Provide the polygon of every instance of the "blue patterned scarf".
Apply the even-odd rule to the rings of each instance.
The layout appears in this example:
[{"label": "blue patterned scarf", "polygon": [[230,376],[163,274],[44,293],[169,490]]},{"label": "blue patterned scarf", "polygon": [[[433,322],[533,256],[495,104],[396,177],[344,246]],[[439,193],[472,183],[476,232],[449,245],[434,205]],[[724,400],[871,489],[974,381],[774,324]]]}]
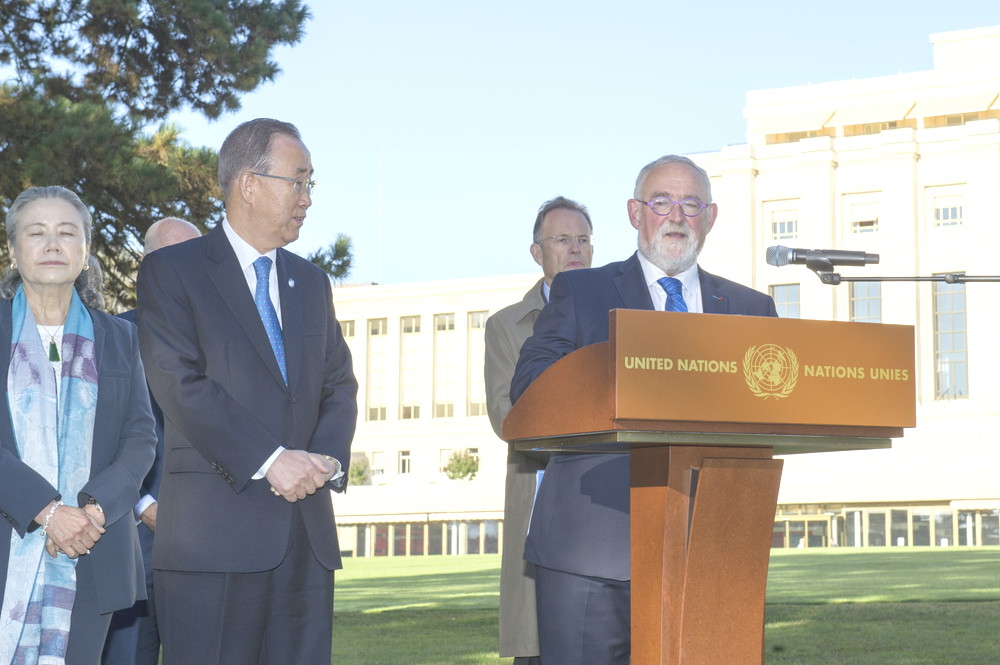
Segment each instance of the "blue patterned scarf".
[{"label": "blue patterned scarf", "polygon": [[[58,392],[56,378],[23,290],[19,287],[12,301],[12,342],[7,388],[8,404],[19,455],[24,462],[56,487],[66,503],[74,502],[90,476],[92,438],[98,392],[93,323],[91,317],[74,290],[63,332],[61,374]],[[0,620],[0,665],[60,665],[64,663],[76,590],[75,561],[61,553],[53,559],[45,551],[45,538],[36,530],[21,538],[16,531],[11,534],[9,561]]]}]

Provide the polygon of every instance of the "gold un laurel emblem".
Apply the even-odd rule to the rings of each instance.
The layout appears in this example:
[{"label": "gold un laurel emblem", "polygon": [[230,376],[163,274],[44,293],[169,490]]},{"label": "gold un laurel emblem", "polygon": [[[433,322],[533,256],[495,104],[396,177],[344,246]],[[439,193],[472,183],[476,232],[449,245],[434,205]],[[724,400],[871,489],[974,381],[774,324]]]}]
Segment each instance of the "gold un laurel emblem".
[{"label": "gold un laurel emblem", "polygon": [[798,379],[799,365],[796,355],[791,349],[772,344],[765,344],[760,346],[753,346],[748,349],[743,360],[744,375],[748,387],[755,396],[766,398],[773,397],[777,399],[787,397],[794,389]]}]

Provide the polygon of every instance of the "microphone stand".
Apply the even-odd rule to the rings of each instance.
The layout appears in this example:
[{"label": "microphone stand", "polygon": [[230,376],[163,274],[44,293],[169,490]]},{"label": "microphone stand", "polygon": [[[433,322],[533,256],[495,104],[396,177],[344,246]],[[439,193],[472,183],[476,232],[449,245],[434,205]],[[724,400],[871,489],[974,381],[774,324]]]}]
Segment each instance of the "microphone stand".
[{"label": "microphone stand", "polygon": [[879,276],[867,277],[842,277],[839,273],[831,272],[816,272],[822,283],[830,285],[838,285],[842,282],[943,282],[949,284],[955,284],[971,282],[1000,282],[1000,276],[970,276],[958,273],[952,273],[930,276],[896,277]]},{"label": "microphone stand", "polygon": [[838,285],[843,282],[943,282],[949,284],[957,284],[971,282],[1000,282],[1000,276],[971,276],[960,273],[948,273],[939,275],[927,276],[897,277],[878,276],[868,277],[843,277],[833,270],[833,265],[829,260],[817,258],[810,258],[806,263],[807,267],[816,273],[822,283],[830,285]]}]

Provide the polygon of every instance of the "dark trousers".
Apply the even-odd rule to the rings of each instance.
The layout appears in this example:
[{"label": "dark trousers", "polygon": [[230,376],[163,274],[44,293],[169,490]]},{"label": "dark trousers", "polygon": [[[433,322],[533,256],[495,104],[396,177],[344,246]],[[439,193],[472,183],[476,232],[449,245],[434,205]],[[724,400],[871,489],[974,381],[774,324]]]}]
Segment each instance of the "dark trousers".
[{"label": "dark trousers", "polygon": [[91,575],[77,574],[76,594],[71,615],[70,633],[66,657],[66,665],[98,665],[112,615],[98,613],[96,589]]},{"label": "dark trousers", "polygon": [[153,578],[152,570],[149,564],[152,552],[153,534],[145,524],[138,525],[140,543],[145,564],[147,600],[140,600],[131,608],[114,612],[102,656],[102,665],[159,665],[160,642],[155,612]]},{"label": "dark trousers", "polygon": [[312,552],[299,513],[295,510],[288,551],[279,567],[269,571],[251,573],[214,573],[158,570],[154,572],[157,595],[157,613],[163,645],[163,665],[312,665],[331,662],[334,574],[319,564]]},{"label": "dark trousers", "polygon": [[536,582],[540,654],[544,665],[628,665],[630,656],[630,582],[583,576],[536,566]]}]

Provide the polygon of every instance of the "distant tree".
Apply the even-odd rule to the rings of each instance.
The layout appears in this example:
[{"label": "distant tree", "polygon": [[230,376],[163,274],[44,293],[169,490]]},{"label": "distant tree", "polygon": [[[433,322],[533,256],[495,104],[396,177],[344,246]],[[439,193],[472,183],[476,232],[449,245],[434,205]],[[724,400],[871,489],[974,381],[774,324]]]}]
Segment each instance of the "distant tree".
[{"label": "distant tree", "polygon": [[475,478],[479,468],[479,462],[478,457],[470,454],[468,450],[456,450],[451,455],[444,469],[446,476],[452,480],[471,480]]},{"label": "distant tree", "polygon": [[370,465],[367,456],[363,454],[352,454],[352,457],[348,472],[348,484],[354,486],[365,485],[369,484],[371,473]]},{"label": "distant tree", "polygon": [[[4,0],[0,5],[0,67],[12,74],[0,87],[0,208],[5,210],[18,193],[29,186],[61,184],[76,192],[94,213],[95,232],[92,250],[101,262],[107,277],[107,295],[111,311],[134,306],[134,274],[146,229],[164,215],[183,217],[205,230],[222,219],[223,207],[217,181],[217,154],[213,149],[193,147],[181,139],[174,126],[158,124],[169,112],[188,106],[211,118],[239,108],[239,96],[274,78],[280,70],[270,56],[275,45],[298,43],[309,12],[300,1],[227,0]],[[6,243],[0,229],[0,257],[5,259]]]},{"label": "distant tree", "polygon": [[162,119],[172,111],[187,105],[210,118],[240,108],[239,96],[275,78],[280,69],[270,56],[274,45],[299,43],[309,12],[299,0],[76,0],[4,0],[0,5],[0,66],[14,66],[18,87],[34,90],[46,98],[64,98],[72,102],[89,101],[127,112],[131,118],[146,121]]},{"label": "distant tree", "polygon": [[335,243],[323,249],[319,249],[308,255],[307,259],[321,268],[337,282],[342,282],[349,276],[352,266],[352,243],[350,237],[341,233],[336,236]]}]

